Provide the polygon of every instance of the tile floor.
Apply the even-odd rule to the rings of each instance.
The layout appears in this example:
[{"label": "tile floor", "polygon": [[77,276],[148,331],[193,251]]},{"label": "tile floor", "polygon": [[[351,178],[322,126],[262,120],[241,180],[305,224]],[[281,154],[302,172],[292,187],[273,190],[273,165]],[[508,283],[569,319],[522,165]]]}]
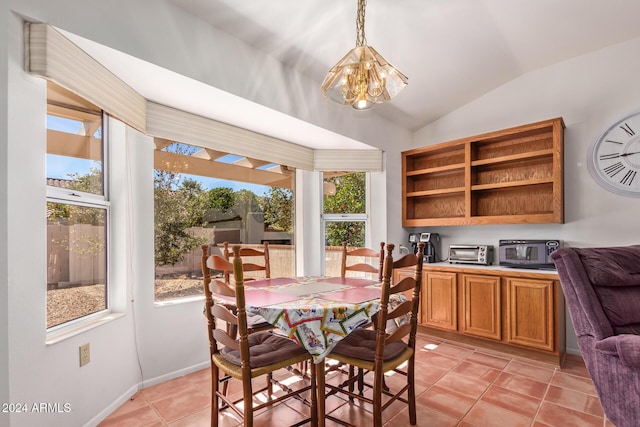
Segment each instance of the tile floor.
[{"label": "tile floor", "polygon": [[[569,355],[562,369],[556,369],[552,366],[485,350],[467,347],[419,334],[418,346],[419,350],[416,359],[417,414],[419,426],[502,427],[528,426],[535,427],[551,426],[564,427],[614,427],[604,416],[594,388],[580,357]],[[206,369],[147,388],[139,392],[101,423],[99,427],[131,426],[140,427],[162,426],[179,427],[209,426],[210,384],[210,370]],[[341,397],[331,396],[326,403],[328,412],[357,425],[370,425],[370,406],[351,405]],[[256,427],[289,425],[300,417],[296,403],[283,403],[257,414],[254,423]],[[395,403],[382,415],[386,426],[410,426],[405,405]],[[220,427],[237,426],[239,421],[231,414],[221,418]],[[332,422],[327,420],[327,427],[337,426]]]}]

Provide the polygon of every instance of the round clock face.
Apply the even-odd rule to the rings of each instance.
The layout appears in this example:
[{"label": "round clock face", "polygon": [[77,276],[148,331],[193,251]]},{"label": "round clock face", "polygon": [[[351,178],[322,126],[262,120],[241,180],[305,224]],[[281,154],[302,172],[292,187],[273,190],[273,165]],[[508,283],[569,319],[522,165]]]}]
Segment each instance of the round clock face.
[{"label": "round clock face", "polygon": [[614,124],[602,134],[592,147],[588,164],[590,172],[596,181],[606,189],[621,195],[636,197],[640,197],[640,112],[628,116]]}]

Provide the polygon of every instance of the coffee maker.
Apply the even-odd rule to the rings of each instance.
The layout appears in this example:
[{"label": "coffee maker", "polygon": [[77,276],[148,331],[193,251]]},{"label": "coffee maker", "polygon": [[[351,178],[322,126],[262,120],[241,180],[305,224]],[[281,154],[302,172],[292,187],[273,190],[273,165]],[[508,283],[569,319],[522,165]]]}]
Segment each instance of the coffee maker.
[{"label": "coffee maker", "polygon": [[409,236],[409,242],[412,243],[413,254],[418,253],[418,245],[420,242],[424,243],[424,252],[423,263],[434,263],[438,261],[438,254],[440,251],[440,237],[438,233],[411,233]]}]

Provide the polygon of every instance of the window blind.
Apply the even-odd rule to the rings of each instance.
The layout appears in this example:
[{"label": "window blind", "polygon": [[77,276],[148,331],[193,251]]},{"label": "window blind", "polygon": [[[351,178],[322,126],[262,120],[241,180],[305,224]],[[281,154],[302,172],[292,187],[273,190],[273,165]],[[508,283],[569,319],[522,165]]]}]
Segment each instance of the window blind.
[{"label": "window blind", "polygon": [[101,108],[109,114],[121,120],[136,129],[144,132],[146,128],[146,100],[141,95],[96,61],[54,28],[46,24],[36,23],[27,23],[25,27],[25,41],[27,45],[25,51],[25,68],[29,72],[52,81],[75,93]]},{"label": "window blind", "polygon": [[209,148],[234,154],[308,170],[312,170],[314,162],[314,153],[312,149],[244,129],[231,125],[148,101],[147,114],[147,132],[153,136]]},{"label": "window blind", "polygon": [[318,171],[343,171],[366,172],[379,172],[383,170],[383,152],[377,149],[367,150],[352,150],[327,149],[325,150],[315,150],[313,170]]},{"label": "window blind", "polygon": [[26,23],[25,28],[25,67],[28,72],[50,80],[79,95],[135,129],[151,136],[172,140],[238,155],[307,170],[328,171],[344,170],[353,171],[383,171],[382,151],[377,149],[367,150],[319,150],[306,147],[228,124],[149,101],[99,63],[53,27],[42,23]]}]

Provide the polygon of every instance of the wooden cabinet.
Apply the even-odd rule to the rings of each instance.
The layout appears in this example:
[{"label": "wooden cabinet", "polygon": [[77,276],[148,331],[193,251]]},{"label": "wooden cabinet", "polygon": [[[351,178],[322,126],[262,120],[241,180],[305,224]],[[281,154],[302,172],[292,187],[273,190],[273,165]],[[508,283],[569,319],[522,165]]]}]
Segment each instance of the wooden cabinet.
[{"label": "wooden cabinet", "polygon": [[423,282],[421,303],[422,323],[429,326],[446,330],[456,331],[458,327],[457,319],[458,315],[457,303],[458,299],[457,294],[457,277],[456,273],[441,272],[423,272]]},{"label": "wooden cabinet", "polygon": [[563,223],[563,138],[564,124],[561,118],[549,120],[402,152],[402,173],[403,227],[421,226],[514,223]]},{"label": "wooden cabinet", "polygon": [[496,340],[501,340],[502,336],[501,329],[501,289],[499,276],[490,276],[463,274],[461,276],[462,298],[462,315],[463,319],[461,332],[468,334]]},{"label": "wooden cabinet", "polygon": [[[565,355],[565,303],[556,272],[515,269],[497,266],[477,266],[442,263],[424,264],[420,307],[421,315],[419,321],[423,332],[438,337],[555,364],[560,367]],[[394,280],[414,273],[412,269],[394,271]]]},{"label": "wooden cabinet", "polygon": [[554,284],[553,280],[523,279],[506,277],[504,280],[506,284],[507,312],[507,342],[552,351],[554,350],[554,303],[553,292]]}]

